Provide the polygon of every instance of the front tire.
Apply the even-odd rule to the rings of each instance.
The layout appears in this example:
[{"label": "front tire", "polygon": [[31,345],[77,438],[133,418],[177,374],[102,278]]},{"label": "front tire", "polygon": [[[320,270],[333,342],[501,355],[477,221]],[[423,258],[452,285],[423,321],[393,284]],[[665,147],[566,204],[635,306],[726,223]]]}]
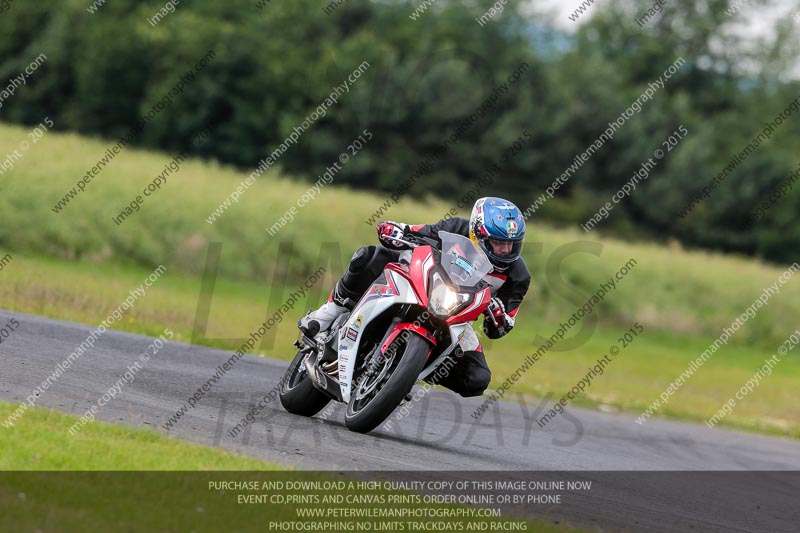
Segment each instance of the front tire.
[{"label": "front tire", "polygon": [[367,433],[382,423],[394,410],[411,390],[416,382],[426,363],[426,355],[430,349],[428,343],[418,335],[410,335],[405,344],[403,352],[394,356],[392,363],[394,367],[384,379],[382,384],[378,384],[371,396],[358,400],[357,394],[361,386],[357,387],[351,396],[345,415],[345,423],[349,430],[361,433]]},{"label": "front tire", "polygon": [[315,388],[305,368],[305,361],[306,355],[301,351],[299,351],[285,373],[281,387],[280,398],[281,403],[286,410],[293,414],[310,417],[316,414],[332,400],[326,395]]}]

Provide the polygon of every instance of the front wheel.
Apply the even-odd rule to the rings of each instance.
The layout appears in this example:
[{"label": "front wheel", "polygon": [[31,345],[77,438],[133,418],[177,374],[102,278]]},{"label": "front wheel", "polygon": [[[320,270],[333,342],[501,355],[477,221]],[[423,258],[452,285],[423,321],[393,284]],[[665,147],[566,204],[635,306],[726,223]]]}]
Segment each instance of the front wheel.
[{"label": "front wheel", "polygon": [[[388,356],[370,378],[357,381],[357,385],[351,396],[345,415],[345,424],[353,432],[367,433],[382,423],[402,401],[415,384],[426,363],[426,355],[430,349],[428,342],[416,335],[411,335],[406,341],[403,349]],[[382,357],[379,353],[374,357]]]},{"label": "front wheel", "polygon": [[307,355],[299,350],[282,379],[280,398],[281,403],[286,410],[293,414],[310,417],[316,414],[329,403],[330,398],[315,388],[305,368],[305,360]]}]

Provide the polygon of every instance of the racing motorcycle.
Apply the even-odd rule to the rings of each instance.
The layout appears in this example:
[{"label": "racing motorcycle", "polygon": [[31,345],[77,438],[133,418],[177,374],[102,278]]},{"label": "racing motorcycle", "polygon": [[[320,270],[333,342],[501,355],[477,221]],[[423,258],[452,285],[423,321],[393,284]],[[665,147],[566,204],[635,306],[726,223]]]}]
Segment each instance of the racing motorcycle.
[{"label": "racing motorcycle", "polygon": [[370,287],[350,312],[339,316],[327,330],[310,337],[302,332],[294,344],[299,349],[281,381],[280,402],[289,413],[311,417],[333,400],[346,403],[345,424],[352,431],[366,433],[380,425],[406,398],[416,382],[432,376],[450,358],[464,355],[459,343],[473,321],[478,319],[491,301],[491,284],[483,279],[493,268],[484,252],[466,236],[440,231],[441,247],[436,240],[414,234],[398,240],[411,248],[401,252],[398,263],[389,263],[382,274]]}]

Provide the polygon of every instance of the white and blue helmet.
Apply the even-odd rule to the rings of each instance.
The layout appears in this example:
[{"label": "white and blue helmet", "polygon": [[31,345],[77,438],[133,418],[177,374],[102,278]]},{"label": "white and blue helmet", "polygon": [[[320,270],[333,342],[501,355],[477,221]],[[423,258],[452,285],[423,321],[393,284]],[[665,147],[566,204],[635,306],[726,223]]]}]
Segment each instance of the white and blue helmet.
[{"label": "white and blue helmet", "polygon": [[[503,271],[514,262],[520,256],[526,231],[525,219],[520,210],[512,202],[496,197],[485,197],[477,200],[471,214],[469,224],[470,230],[469,237],[480,246],[495,267]],[[501,256],[495,253],[492,247],[492,241],[509,242],[513,244],[510,254]]]}]

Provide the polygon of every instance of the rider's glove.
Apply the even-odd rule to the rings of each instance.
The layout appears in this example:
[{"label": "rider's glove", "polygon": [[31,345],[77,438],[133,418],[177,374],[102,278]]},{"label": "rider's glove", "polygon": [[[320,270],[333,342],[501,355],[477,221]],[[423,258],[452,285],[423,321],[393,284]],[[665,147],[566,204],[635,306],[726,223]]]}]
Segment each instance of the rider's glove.
[{"label": "rider's glove", "polygon": [[504,303],[498,298],[493,298],[484,312],[486,318],[483,325],[484,333],[491,339],[497,339],[507,334],[514,327],[515,319],[506,313]]},{"label": "rider's glove", "polygon": [[376,227],[379,239],[384,246],[394,249],[403,249],[408,246],[404,244],[394,239],[396,239],[405,237],[407,229],[407,224],[399,223],[389,221],[379,223]]}]

